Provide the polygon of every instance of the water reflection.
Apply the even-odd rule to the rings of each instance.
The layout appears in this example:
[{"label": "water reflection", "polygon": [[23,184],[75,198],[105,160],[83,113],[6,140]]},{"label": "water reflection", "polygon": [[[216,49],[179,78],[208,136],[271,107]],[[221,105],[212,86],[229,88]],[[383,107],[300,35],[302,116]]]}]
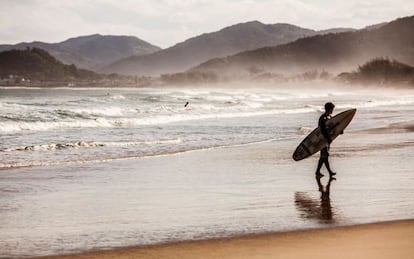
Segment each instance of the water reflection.
[{"label": "water reflection", "polygon": [[330,193],[331,182],[336,179],[331,176],[327,182],[326,186],[323,185],[320,177],[316,177],[316,180],[320,194],[320,200],[310,197],[306,192],[295,192],[295,206],[299,213],[301,218],[308,220],[312,220],[312,219],[321,221],[321,223],[329,224],[334,223],[335,219],[335,215],[334,210],[331,204]]}]

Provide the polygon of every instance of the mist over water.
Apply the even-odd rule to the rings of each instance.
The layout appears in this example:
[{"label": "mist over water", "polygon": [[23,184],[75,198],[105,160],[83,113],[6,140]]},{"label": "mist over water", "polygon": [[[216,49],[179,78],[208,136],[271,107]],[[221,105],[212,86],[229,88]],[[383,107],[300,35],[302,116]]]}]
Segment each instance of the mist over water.
[{"label": "mist over water", "polygon": [[170,88],[126,89],[75,89],[49,88],[45,89],[13,88],[0,88],[0,168],[89,162],[166,154],[222,146],[227,146],[273,140],[295,138],[298,134],[305,135],[316,126],[316,121],[326,101],[333,101],[336,105],[336,113],[351,108],[358,108],[358,120],[352,123],[350,130],[356,130],[413,124],[414,91],[408,90],[393,91],[389,90],[348,90],[308,88],[300,89],[248,89],[244,88],[220,89],[174,89]]}]

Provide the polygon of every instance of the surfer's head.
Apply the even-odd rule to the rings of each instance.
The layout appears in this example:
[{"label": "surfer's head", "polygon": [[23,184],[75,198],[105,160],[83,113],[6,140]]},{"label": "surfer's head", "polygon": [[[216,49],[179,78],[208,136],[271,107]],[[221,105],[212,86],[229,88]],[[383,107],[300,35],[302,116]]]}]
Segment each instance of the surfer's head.
[{"label": "surfer's head", "polygon": [[333,103],[329,102],[327,102],[324,107],[325,107],[325,112],[329,114],[331,114],[333,111],[335,107],[335,105]]}]

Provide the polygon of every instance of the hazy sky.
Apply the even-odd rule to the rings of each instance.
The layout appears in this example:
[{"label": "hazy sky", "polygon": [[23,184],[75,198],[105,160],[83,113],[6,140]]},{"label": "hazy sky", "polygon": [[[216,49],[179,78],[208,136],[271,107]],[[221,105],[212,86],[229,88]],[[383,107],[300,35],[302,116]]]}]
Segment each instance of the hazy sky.
[{"label": "hazy sky", "polygon": [[118,35],[133,35],[163,48],[171,46],[188,38],[193,37],[205,32],[211,32],[236,23],[256,20],[266,23],[289,23],[312,29],[325,29],[335,27],[348,27],[361,28],[365,26],[395,19],[399,17],[414,15],[414,0],[348,0],[344,1],[326,0],[176,0],[0,0],[0,44],[36,40],[50,42],[59,42],[71,37],[96,33]]}]

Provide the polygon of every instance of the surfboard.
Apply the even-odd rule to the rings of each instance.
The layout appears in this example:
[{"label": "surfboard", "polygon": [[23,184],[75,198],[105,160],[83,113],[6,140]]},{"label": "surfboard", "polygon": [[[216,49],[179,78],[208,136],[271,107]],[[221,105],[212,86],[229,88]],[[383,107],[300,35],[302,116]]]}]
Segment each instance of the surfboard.
[{"label": "surfboard", "polygon": [[[322,134],[320,127],[317,127],[299,144],[292,156],[295,161],[298,161],[309,157],[328,145],[326,138]],[[356,112],[356,109],[351,109],[340,113],[333,117],[329,120],[327,122],[328,131],[330,135],[332,140],[334,140],[349,124],[353,118]]]}]

